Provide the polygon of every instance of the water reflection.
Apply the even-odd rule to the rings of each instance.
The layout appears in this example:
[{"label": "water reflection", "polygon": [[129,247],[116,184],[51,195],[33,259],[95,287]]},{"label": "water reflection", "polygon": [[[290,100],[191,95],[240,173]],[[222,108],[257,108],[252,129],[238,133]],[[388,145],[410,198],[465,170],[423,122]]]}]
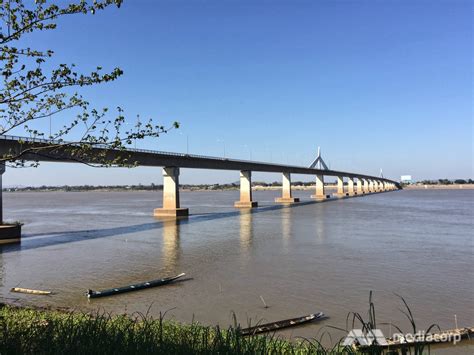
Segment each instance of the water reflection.
[{"label": "water reflection", "polygon": [[240,246],[242,254],[247,257],[249,254],[250,249],[252,245],[253,233],[253,216],[250,211],[240,210]]},{"label": "water reflection", "polygon": [[289,208],[285,208],[281,210],[281,221],[282,227],[283,247],[286,254],[288,251],[288,246],[291,236],[291,217],[292,219],[291,212],[292,210]]},{"label": "water reflection", "polygon": [[317,210],[318,216],[315,221],[316,234],[316,238],[318,242],[320,242],[324,241],[325,237],[325,220],[326,222],[325,210],[326,210],[324,205],[320,205],[318,209]]},{"label": "water reflection", "polygon": [[162,222],[162,249],[163,265],[165,269],[171,271],[175,271],[177,264],[178,264],[181,252],[180,247],[180,219],[163,219]]}]

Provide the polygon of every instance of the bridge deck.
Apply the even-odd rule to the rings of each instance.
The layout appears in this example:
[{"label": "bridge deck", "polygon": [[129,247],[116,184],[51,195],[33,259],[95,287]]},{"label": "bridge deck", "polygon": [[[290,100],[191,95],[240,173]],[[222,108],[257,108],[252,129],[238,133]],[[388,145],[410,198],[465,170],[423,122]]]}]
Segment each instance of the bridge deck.
[{"label": "bridge deck", "polygon": [[[262,172],[287,173],[311,175],[340,176],[351,178],[374,179],[381,181],[398,184],[397,182],[389,179],[357,173],[334,170],[324,170],[304,167],[253,161],[222,158],[198,155],[167,152],[138,149],[128,149],[124,151],[116,150],[112,150],[98,146],[92,149],[93,153],[83,162],[91,164],[97,163],[93,155],[106,154],[107,159],[113,160],[126,154],[130,158],[132,162],[136,162],[139,166],[162,167],[173,167],[203,169],[244,171]],[[18,153],[27,148],[37,148],[46,147],[54,142],[41,139],[35,139],[12,136],[0,136],[0,156],[4,156],[10,154]],[[77,159],[70,155],[67,151],[58,149],[54,150],[44,149],[40,154],[36,153],[29,153],[21,158],[30,161],[42,161],[57,162],[78,163]]]}]

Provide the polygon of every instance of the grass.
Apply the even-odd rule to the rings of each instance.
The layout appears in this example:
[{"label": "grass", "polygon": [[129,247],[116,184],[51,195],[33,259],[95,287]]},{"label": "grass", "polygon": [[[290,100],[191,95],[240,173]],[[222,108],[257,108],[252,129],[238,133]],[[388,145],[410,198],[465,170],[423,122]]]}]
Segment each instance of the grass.
[{"label": "grass", "polygon": [[[346,324],[346,329],[333,328],[347,332],[351,329],[359,328],[366,334],[372,333],[373,330],[378,329],[377,325],[375,305],[372,298],[372,290],[369,296],[369,308],[367,318],[356,312],[352,312],[348,314]],[[406,300],[402,296],[395,294],[399,297],[403,304],[404,308],[400,310],[408,320],[411,326],[411,328],[409,332],[404,331],[396,325],[392,323],[379,323],[379,325],[389,325],[395,328],[400,334],[415,334],[421,330],[417,328],[413,314]],[[410,345],[406,344],[397,348],[401,354],[419,355],[430,354],[430,345],[420,342]],[[369,354],[379,355],[384,354],[383,350],[376,345],[373,345],[363,349],[359,347],[359,351]],[[432,324],[427,329],[422,332],[429,333],[434,329],[441,331],[440,327],[436,324]]]},{"label": "grass", "polygon": [[[194,322],[187,325],[164,319],[164,314],[155,319],[142,314],[113,316],[104,312],[98,312],[94,314],[21,308],[0,304],[0,354],[110,354],[319,354],[323,355],[382,354],[382,349],[376,346],[356,349],[342,346],[340,341],[331,349],[324,348],[320,342],[326,334],[322,334],[319,340],[301,339],[295,343],[273,335],[267,336],[242,336],[238,325],[224,330],[218,327],[207,327]],[[345,332],[349,329],[360,328],[367,332],[377,328],[374,304],[370,293],[368,320],[358,313],[349,313],[347,320],[346,329],[338,329]],[[429,353],[429,348],[425,349],[423,345],[419,344],[412,348],[403,349],[402,354],[410,354],[419,355]],[[402,311],[411,322],[414,334],[417,330],[412,313],[405,300],[401,298],[405,307]]]},{"label": "grass", "polygon": [[111,354],[265,354],[269,353],[308,354],[326,354],[325,350],[318,345],[303,342],[293,343],[274,337],[253,336],[249,337],[240,336],[238,329],[230,328],[222,331],[219,327],[205,327],[196,323],[185,325],[160,318],[155,320],[140,314],[132,318],[128,316],[112,316],[106,313],[88,314],[18,308],[4,305],[0,309],[0,354],[62,354],[66,353]]}]

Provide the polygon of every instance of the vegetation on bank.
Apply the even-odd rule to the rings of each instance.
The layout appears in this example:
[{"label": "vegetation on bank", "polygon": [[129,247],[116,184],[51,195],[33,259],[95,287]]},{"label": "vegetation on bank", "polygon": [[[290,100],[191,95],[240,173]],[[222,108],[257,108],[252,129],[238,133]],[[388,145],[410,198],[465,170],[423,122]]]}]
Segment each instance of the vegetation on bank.
[{"label": "vegetation on bank", "polygon": [[[8,192],[20,192],[27,191],[34,192],[57,191],[75,192],[88,191],[158,191],[163,189],[163,185],[152,183],[148,185],[141,184],[133,185],[79,185],[71,186],[67,185],[59,186],[45,186],[47,185],[37,186],[13,187],[4,188],[3,191]],[[240,185],[238,181],[234,183],[218,184],[180,184],[180,188],[184,190],[198,191],[207,190],[238,190]],[[257,181],[252,183],[252,186],[265,187],[282,187],[282,182],[272,182],[270,183]],[[314,186],[315,182],[304,182],[298,181],[293,183],[293,187],[305,187]],[[327,185],[331,185],[331,183],[327,183]]]},{"label": "vegetation on bank", "polygon": [[474,184],[474,180],[470,179],[456,179],[452,180],[446,179],[439,179],[437,180],[423,180],[418,182],[419,184],[428,185],[450,185],[457,184],[455,185],[464,184]]},{"label": "vegetation on bank", "polygon": [[133,318],[124,315],[114,316],[105,313],[89,314],[18,308],[4,305],[0,309],[0,354],[53,354],[76,353],[109,354],[248,354],[286,353],[293,354],[352,354],[352,350],[337,352],[328,352],[316,342],[304,341],[293,343],[275,337],[253,336],[247,337],[241,336],[238,329],[230,328],[224,331],[218,327],[205,327],[196,323],[185,325],[161,318],[154,320],[141,314]]},{"label": "vegetation on bank", "polygon": [[[159,191],[163,190],[163,184],[140,184],[131,185],[78,185],[72,186],[68,185],[58,186],[34,186],[14,187],[4,188],[3,191],[8,192],[20,192],[27,191],[34,192],[57,191],[73,192],[90,191]],[[240,185],[238,181],[233,183],[217,184],[181,184],[180,188],[184,190],[196,191],[211,190],[238,190]],[[415,183],[421,185],[437,185],[441,186],[448,185],[474,184],[474,180],[470,179],[457,179],[453,180],[443,179],[437,180],[423,180]],[[251,186],[268,188],[275,187],[281,187],[282,183],[277,181],[273,182],[254,181]],[[293,188],[304,187],[310,187],[316,184],[312,181],[307,182],[299,181],[292,182]],[[326,182],[326,186],[336,185],[334,183]],[[404,184],[400,186],[416,185],[414,184]]]},{"label": "vegetation on bank", "polygon": [[[9,192],[16,192],[29,191],[33,192],[56,191],[76,192],[87,191],[158,191],[163,190],[163,185],[152,183],[148,185],[141,184],[133,185],[83,185],[71,186],[67,185],[59,186],[35,186],[5,188],[4,191]],[[234,190],[239,189],[239,182],[234,183],[222,184],[181,184],[179,188],[186,190]],[[266,187],[271,186],[281,186],[281,183],[274,183],[254,182],[252,186],[262,186]]]},{"label": "vegetation on bank", "polygon": [[[293,343],[275,335],[259,336],[242,336],[238,325],[224,330],[217,326],[213,327],[203,326],[195,322],[188,325],[165,319],[162,314],[157,320],[139,313],[132,317],[125,315],[113,316],[105,312],[92,314],[40,309],[21,308],[0,304],[0,354],[63,354],[67,353],[96,354],[311,354],[334,355],[367,354],[382,355],[385,351],[377,345],[356,349],[350,346],[342,346],[342,337],[333,348],[329,349],[322,346],[320,342],[324,336],[332,337],[326,332],[321,334],[319,339],[301,339]],[[366,332],[376,329],[375,308],[370,294],[369,309],[366,319],[360,313],[349,313],[347,326],[351,329],[359,328]],[[430,347],[423,344],[417,344],[413,347],[404,346],[401,353],[419,355],[430,352]],[[405,307],[404,313],[411,322],[413,335],[418,331],[412,313],[405,300],[401,298]],[[432,325],[425,332],[439,327]],[[346,335],[348,330],[331,327],[343,331]]]}]

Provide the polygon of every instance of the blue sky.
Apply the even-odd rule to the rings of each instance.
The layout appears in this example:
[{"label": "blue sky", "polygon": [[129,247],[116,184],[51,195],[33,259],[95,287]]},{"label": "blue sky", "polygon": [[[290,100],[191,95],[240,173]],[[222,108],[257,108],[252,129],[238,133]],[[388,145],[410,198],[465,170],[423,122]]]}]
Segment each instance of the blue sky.
[{"label": "blue sky", "polygon": [[[383,168],[385,176],[398,179],[401,174],[411,174],[415,179],[473,177],[472,72],[472,3],[466,1],[174,1],[129,0],[119,9],[112,8],[94,15],[77,15],[60,21],[57,30],[29,36],[24,44],[56,51],[55,61],[73,63],[86,71],[101,65],[105,69],[122,68],[125,73],[121,80],[81,92],[97,107],[123,107],[133,123],[137,114],[144,118],[153,117],[166,125],[178,120],[182,127],[158,139],[137,142],[138,148],[185,152],[188,140],[190,153],[222,156],[225,147],[227,158],[241,158],[304,165],[310,165],[318,146],[322,147],[323,155],[332,168],[376,175]],[[97,169],[71,164],[44,164],[31,172],[10,169],[4,176],[4,185],[119,184],[162,182],[160,168],[116,169]],[[236,181],[239,172],[184,170],[180,181],[186,183],[208,183]],[[279,180],[280,176],[273,174],[256,174],[255,178]],[[52,127],[58,127],[69,117],[65,115],[54,118]]]}]

